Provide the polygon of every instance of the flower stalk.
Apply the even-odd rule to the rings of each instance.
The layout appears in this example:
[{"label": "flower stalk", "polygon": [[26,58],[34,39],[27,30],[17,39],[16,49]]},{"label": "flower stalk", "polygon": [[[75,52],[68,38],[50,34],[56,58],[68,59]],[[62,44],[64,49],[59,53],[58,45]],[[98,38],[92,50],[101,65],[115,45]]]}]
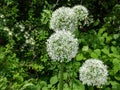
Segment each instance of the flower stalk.
[{"label": "flower stalk", "polygon": [[60,67],[59,76],[60,76],[59,81],[59,90],[63,90],[63,67],[64,67],[63,63],[60,63]]},{"label": "flower stalk", "polygon": [[89,86],[89,90],[94,90],[94,86]]}]

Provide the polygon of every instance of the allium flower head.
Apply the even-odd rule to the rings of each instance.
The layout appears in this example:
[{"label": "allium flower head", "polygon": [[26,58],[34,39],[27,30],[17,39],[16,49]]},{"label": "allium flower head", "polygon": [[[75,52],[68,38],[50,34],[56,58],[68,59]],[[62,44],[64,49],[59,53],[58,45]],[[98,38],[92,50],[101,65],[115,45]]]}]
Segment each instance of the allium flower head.
[{"label": "allium flower head", "polygon": [[88,15],[88,11],[87,8],[82,5],[77,5],[73,7],[73,9],[76,14],[78,21],[81,21],[86,19]]},{"label": "allium flower head", "polygon": [[87,84],[88,86],[92,86],[90,85],[95,86],[99,86],[104,85],[107,81],[108,71],[107,70],[107,66],[103,64],[103,62],[99,60],[95,59],[89,59],[87,60],[86,60],[84,64],[80,67],[79,71],[80,75],[79,73],[80,80],[84,83],[82,84]]},{"label": "allium flower head", "polygon": [[52,60],[62,62],[65,60],[67,60],[67,62],[71,61],[71,59],[75,57],[77,53],[78,49],[78,41],[70,31],[62,30],[58,31],[57,31],[52,35],[50,36],[46,43],[47,45],[47,51]]},{"label": "allium flower head", "polygon": [[64,30],[62,29],[67,30],[73,32],[77,29],[77,17],[75,16],[76,14],[75,13],[71,8],[67,7],[61,7],[57,9],[52,13],[52,16],[50,22],[50,28],[54,30],[55,31],[60,30]]}]

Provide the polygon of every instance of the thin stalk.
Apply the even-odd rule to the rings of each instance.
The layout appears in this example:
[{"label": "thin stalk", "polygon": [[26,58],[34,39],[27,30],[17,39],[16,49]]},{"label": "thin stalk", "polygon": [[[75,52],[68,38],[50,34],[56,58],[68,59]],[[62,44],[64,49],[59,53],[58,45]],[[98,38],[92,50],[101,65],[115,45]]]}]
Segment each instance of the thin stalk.
[{"label": "thin stalk", "polygon": [[60,63],[60,69],[59,73],[60,77],[59,82],[60,83],[59,86],[59,90],[63,90],[63,65],[64,67],[63,63]]},{"label": "thin stalk", "polygon": [[94,90],[94,86],[90,86],[89,89],[90,90]]},{"label": "thin stalk", "polygon": [[73,64],[74,64],[72,60],[72,71],[71,69],[72,73],[71,85],[71,90],[73,90],[73,81],[74,76],[74,72],[73,68],[74,70]]}]

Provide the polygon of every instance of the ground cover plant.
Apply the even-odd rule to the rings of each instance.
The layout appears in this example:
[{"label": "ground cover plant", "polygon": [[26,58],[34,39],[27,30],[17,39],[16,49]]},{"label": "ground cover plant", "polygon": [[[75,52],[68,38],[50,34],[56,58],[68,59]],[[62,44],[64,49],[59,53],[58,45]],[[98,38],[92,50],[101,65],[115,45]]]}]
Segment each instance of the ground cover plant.
[{"label": "ground cover plant", "polygon": [[[60,78],[59,71],[61,66],[59,61],[53,61],[48,53],[47,46],[46,42],[53,34],[58,32],[63,29],[66,32],[70,32],[76,39],[76,53],[72,53],[73,56],[68,59],[69,56],[64,56],[64,54],[61,54],[69,60],[69,62],[64,61],[64,68],[62,72],[63,76],[62,80],[63,86],[63,90],[119,90],[120,86],[120,27],[120,1],[116,0],[110,1],[109,2],[102,0],[85,0],[87,1],[81,0],[52,0],[54,1],[46,0],[0,0],[0,90],[59,90],[60,83],[59,82]],[[100,60],[107,68],[108,72],[107,76],[107,80],[104,84],[100,85],[90,85],[90,86],[83,82],[80,78],[80,69],[88,59],[93,59]],[[80,9],[81,10],[86,10],[84,15],[80,17],[75,12],[69,13],[63,12],[64,16],[51,23],[51,19],[54,12],[62,7],[64,8],[66,7],[72,12],[71,8],[79,11],[79,5],[81,7],[85,7],[85,9]],[[70,52],[66,50],[63,52],[61,48],[59,47],[60,54],[61,52],[70,54]],[[57,26],[49,26],[52,24],[62,22]],[[69,19],[72,18],[73,24]],[[69,41],[66,45],[73,42]],[[67,16],[67,14],[71,14],[71,16]],[[61,37],[65,40],[67,38]],[[73,17],[74,14],[77,17]],[[76,19],[80,19],[77,22]],[[67,20],[65,22],[65,17]],[[67,23],[68,19],[69,23]],[[57,14],[60,15],[62,14]],[[72,50],[73,52],[73,47]]]}]

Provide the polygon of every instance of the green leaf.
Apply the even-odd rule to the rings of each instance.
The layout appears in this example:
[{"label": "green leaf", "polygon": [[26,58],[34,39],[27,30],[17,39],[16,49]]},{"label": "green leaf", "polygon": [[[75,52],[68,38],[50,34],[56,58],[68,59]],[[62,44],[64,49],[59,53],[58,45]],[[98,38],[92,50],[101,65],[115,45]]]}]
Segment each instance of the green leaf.
[{"label": "green leaf", "polygon": [[88,51],[89,50],[89,46],[83,46],[82,51]]},{"label": "green leaf", "polygon": [[42,87],[47,86],[47,83],[44,81],[40,81],[40,86]]},{"label": "green leaf", "polygon": [[94,58],[99,58],[97,57],[101,56],[101,52],[100,49],[96,49],[91,53],[91,57]]},{"label": "green leaf", "polygon": [[116,54],[119,54],[117,48],[113,46],[111,46],[111,51]]},{"label": "green leaf", "polygon": [[53,76],[52,78],[51,76],[50,83],[50,84],[54,85],[55,84],[58,82],[58,77],[57,76]]},{"label": "green leaf", "polygon": [[120,70],[120,66],[119,63],[113,66],[113,73],[115,74]]},{"label": "green leaf", "polygon": [[108,56],[109,52],[109,48],[108,47],[104,47],[101,51],[105,54],[107,54]]},{"label": "green leaf", "polygon": [[48,88],[47,87],[43,87],[42,90],[48,90]]},{"label": "green leaf", "polygon": [[113,38],[116,39],[118,39],[120,36],[119,34],[113,34]]},{"label": "green leaf", "polygon": [[102,36],[102,34],[106,29],[106,27],[103,27],[99,30],[98,35],[98,36]]},{"label": "green leaf", "polygon": [[96,53],[92,52],[91,55],[92,58],[97,58],[98,57]]},{"label": "green leaf", "polygon": [[67,80],[68,76],[68,73],[63,73],[63,76],[64,80]]},{"label": "green leaf", "polygon": [[120,88],[120,84],[115,81],[111,81],[112,89],[113,90],[119,90]]},{"label": "green leaf", "polygon": [[112,36],[107,36],[106,39],[106,43],[110,43],[111,39],[112,41]]},{"label": "green leaf", "polygon": [[76,60],[79,61],[83,60],[84,58],[83,54],[79,53],[81,54],[79,54],[76,56]]},{"label": "green leaf", "polygon": [[21,90],[32,90],[30,88],[34,87],[34,84],[30,83],[25,83],[27,84],[23,85],[24,86],[19,89]]},{"label": "green leaf", "polygon": [[99,25],[100,21],[98,18],[94,23],[93,25],[95,26]]},{"label": "green leaf", "polygon": [[120,76],[114,76],[116,80],[120,81]]},{"label": "green leaf", "polygon": [[73,87],[74,89],[72,90],[85,90],[85,87],[79,80],[75,79],[73,81]]},{"label": "green leaf", "polygon": [[7,78],[5,77],[0,77],[0,90],[6,90],[7,84]]},{"label": "green leaf", "polygon": [[93,51],[98,55],[96,56],[99,56],[101,55],[101,50],[99,49],[97,49]]},{"label": "green leaf", "polygon": [[106,38],[108,35],[108,33],[106,32],[104,33],[103,33],[102,37]]},{"label": "green leaf", "polygon": [[103,89],[105,90],[112,90],[108,87],[106,88]]},{"label": "green leaf", "polygon": [[120,63],[120,60],[116,58],[112,60],[113,64],[116,65]]},{"label": "green leaf", "polygon": [[71,90],[67,83],[65,83],[64,86],[64,90]]}]

